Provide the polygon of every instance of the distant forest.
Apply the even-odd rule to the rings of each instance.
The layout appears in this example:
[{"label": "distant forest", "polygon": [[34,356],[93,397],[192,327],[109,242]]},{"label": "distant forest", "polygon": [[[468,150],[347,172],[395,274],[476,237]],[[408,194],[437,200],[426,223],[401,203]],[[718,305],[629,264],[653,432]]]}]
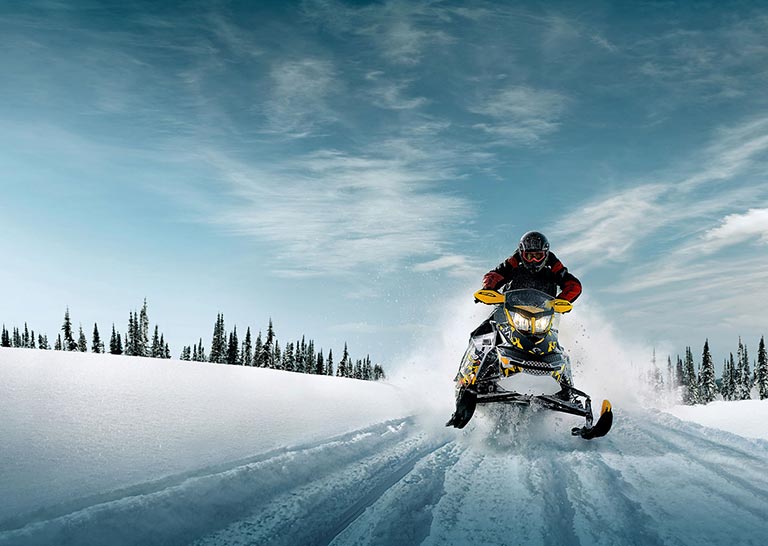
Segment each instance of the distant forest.
[{"label": "distant forest", "polygon": [[[225,327],[223,314],[219,314],[215,321],[210,349],[207,353],[201,337],[196,344],[182,347],[179,360],[268,368],[294,372],[369,380],[385,379],[385,373],[381,364],[372,364],[369,354],[363,359],[352,360],[345,342],[341,357],[335,365],[332,349],[325,354],[322,349],[316,350],[314,340],[306,340],[305,335],[298,340],[281,344],[276,335],[271,318],[264,336],[260,330],[254,342],[249,326],[240,342],[236,326],[229,332]],[[150,324],[146,299],[140,311],[130,311],[127,330],[122,336],[113,323],[108,348],[98,329],[98,325],[94,324],[90,344],[90,352],[167,359],[171,358],[170,348],[158,326],[154,325],[153,336],[149,336]],[[23,328],[14,327],[10,333],[3,323],[0,341],[0,347],[89,352],[89,343],[81,324],[76,337],[68,307],[65,312],[61,330],[51,347],[47,335],[37,334],[25,324]]]},{"label": "distant forest", "polygon": [[720,399],[728,401],[735,400],[747,400],[755,398],[762,400],[768,398],[768,365],[764,337],[760,337],[756,360],[750,361],[748,348],[739,337],[736,356],[731,352],[729,358],[724,360],[722,375],[718,380],[707,339],[704,344],[701,359],[696,363],[691,347],[686,347],[684,357],[677,356],[674,365],[671,356],[667,358],[667,371],[665,375],[657,365],[654,352],[651,370],[647,379],[656,392],[662,392],[665,387],[677,392],[683,404],[689,405],[704,404]]}]

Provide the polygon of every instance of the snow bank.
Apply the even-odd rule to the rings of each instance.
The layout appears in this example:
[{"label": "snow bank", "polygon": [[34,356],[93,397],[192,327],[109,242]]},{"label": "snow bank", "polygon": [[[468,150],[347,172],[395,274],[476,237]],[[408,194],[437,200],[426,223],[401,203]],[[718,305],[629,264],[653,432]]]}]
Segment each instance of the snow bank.
[{"label": "snow bank", "polygon": [[723,401],[713,402],[706,405],[685,406],[681,405],[665,410],[680,419],[693,422],[707,427],[714,428],[749,438],[768,440],[768,400],[745,400],[743,401]]},{"label": "snow bank", "polygon": [[410,408],[401,392],[386,384],[243,367],[119,356],[3,348],[0,352],[0,439],[2,446],[0,466],[0,525],[22,514],[160,478],[233,461],[287,446],[319,440],[410,414]]}]

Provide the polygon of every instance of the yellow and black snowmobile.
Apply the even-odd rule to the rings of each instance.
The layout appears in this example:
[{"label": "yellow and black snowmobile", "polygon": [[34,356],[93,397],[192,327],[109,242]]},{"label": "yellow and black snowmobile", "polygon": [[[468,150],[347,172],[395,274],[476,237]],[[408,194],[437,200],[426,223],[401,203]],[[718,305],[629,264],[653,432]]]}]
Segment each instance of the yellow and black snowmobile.
[{"label": "yellow and black snowmobile", "polygon": [[464,429],[479,404],[499,403],[522,405],[535,404],[551,410],[586,417],[586,426],[572,428],[572,434],[587,439],[604,436],[611,429],[613,417],[609,400],[603,400],[600,418],[594,425],[590,396],[573,387],[569,359],[558,342],[558,328],[560,315],[571,310],[571,303],[534,289],[517,289],[502,294],[494,290],[481,290],[475,293],[475,300],[496,307],[495,311],[471,334],[469,346],[464,355],[456,377],[456,411],[446,425]]}]

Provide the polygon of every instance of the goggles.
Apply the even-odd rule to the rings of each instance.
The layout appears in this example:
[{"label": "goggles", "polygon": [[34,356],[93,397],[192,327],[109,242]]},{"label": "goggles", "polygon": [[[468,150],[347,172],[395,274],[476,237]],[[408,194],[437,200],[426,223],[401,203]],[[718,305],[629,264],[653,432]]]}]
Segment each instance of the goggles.
[{"label": "goggles", "polygon": [[543,251],[523,251],[521,254],[523,259],[527,262],[531,263],[539,263],[543,261],[547,256],[547,252]]}]

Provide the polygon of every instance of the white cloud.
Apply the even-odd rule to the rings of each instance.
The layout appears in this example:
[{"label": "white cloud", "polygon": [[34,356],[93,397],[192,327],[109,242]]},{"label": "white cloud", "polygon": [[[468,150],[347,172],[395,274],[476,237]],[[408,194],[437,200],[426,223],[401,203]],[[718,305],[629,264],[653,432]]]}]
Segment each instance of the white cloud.
[{"label": "white cloud", "polygon": [[308,58],[296,61],[287,61],[276,63],[271,72],[272,90],[270,99],[266,105],[266,113],[271,131],[297,137],[309,135],[318,125],[335,121],[337,117],[328,106],[327,101],[328,96],[335,91],[337,82],[333,65],[330,61]]},{"label": "white cloud", "polygon": [[445,255],[433,260],[417,264],[413,268],[414,271],[421,272],[447,271],[450,276],[477,276],[483,272],[482,268],[478,267],[469,260],[466,256],[460,255]]},{"label": "white cloud", "polygon": [[474,127],[494,135],[506,143],[528,145],[538,143],[542,137],[555,131],[559,126],[558,120],[568,100],[562,95],[552,91],[537,89],[526,86],[510,86],[480,99],[476,104],[469,107],[469,111],[491,119],[486,122],[478,123]]},{"label": "white cloud", "polygon": [[461,226],[463,213],[469,205],[463,198],[438,191],[444,168],[429,162],[416,162],[376,155],[354,155],[327,150],[299,157],[270,169],[246,166],[220,154],[212,154],[209,159],[220,171],[230,186],[235,202],[225,207],[217,206],[208,211],[210,221],[224,226],[235,233],[252,237],[268,246],[273,260],[272,267],[285,273],[298,276],[324,273],[341,274],[358,274],[361,268],[392,270],[401,266],[403,261],[439,255],[450,243],[450,233]]},{"label": "white cloud", "polygon": [[711,253],[727,245],[737,244],[757,236],[762,243],[768,243],[768,208],[752,209],[743,214],[732,214],[725,217],[719,227],[708,230],[702,239],[706,246],[703,250]]}]

